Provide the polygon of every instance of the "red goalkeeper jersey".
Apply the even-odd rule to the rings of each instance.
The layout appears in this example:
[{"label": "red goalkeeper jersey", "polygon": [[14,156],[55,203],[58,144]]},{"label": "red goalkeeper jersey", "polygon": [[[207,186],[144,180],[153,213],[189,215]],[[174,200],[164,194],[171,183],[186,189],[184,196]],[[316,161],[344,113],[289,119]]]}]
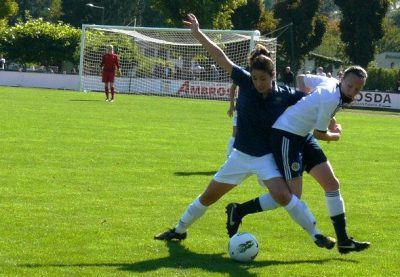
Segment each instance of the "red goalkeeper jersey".
[{"label": "red goalkeeper jersey", "polygon": [[115,72],[115,69],[118,68],[118,69],[120,68],[119,59],[117,55],[115,54],[107,53],[103,55],[102,59],[101,66],[105,72]]}]

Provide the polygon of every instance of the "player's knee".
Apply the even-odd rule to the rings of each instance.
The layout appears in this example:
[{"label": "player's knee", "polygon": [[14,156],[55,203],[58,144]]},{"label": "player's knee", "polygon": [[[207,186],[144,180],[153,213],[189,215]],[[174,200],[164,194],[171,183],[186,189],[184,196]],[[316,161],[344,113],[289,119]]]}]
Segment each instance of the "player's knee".
[{"label": "player's knee", "polygon": [[334,181],[332,185],[333,186],[337,189],[339,189],[340,185],[340,180],[339,182],[338,177],[337,179],[335,176]]},{"label": "player's knee", "polygon": [[220,197],[217,196],[217,195],[210,193],[209,194],[206,190],[199,198],[199,200],[201,204],[208,207],[209,206],[213,204],[218,201]]},{"label": "player's knee", "polygon": [[286,190],[276,190],[278,191],[271,192],[271,194],[275,201],[282,206],[286,206],[290,201],[292,196],[290,192]]},{"label": "player's knee", "polygon": [[339,189],[340,188],[340,184],[339,180],[335,177],[331,179],[324,184],[323,183],[323,187],[326,192],[335,191]]},{"label": "player's knee", "polygon": [[217,201],[219,200],[219,199],[223,194],[218,191],[217,187],[214,182],[211,182],[210,184],[204,192],[200,195],[199,200],[201,204],[205,206],[209,206],[213,204]]}]

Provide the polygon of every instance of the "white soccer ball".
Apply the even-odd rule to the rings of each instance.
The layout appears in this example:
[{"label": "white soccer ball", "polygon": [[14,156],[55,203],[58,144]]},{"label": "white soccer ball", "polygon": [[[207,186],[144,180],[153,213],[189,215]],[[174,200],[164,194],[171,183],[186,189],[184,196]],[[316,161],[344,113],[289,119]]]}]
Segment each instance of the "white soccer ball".
[{"label": "white soccer ball", "polygon": [[241,262],[250,262],[255,259],[259,251],[259,247],[257,239],[252,234],[245,232],[241,233],[237,233],[230,239],[228,247],[230,257],[235,260]]}]

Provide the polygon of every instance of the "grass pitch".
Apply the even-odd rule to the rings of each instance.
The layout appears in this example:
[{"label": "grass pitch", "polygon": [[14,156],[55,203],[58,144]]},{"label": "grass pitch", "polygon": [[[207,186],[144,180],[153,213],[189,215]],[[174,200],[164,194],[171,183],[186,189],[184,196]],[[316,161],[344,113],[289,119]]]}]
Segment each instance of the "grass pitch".
[{"label": "grass pitch", "polygon": [[[255,262],[246,265],[234,262],[228,258],[224,208],[230,201],[241,202],[255,197],[264,192],[253,177],[220,200],[190,229],[188,239],[182,243],[166,243],[153,240],[153,235],[173,226],[186,208],[203,190],[225,159],[226,144],[231,132],[231,120],[225,115],[229,104],[225,102],[142,96],[117,95],[115,103],[105,103],[103,94],[19,88],[0,87],[0,148],[0,276],[269,276],[398,276],[400,272],[398,264],[400,247],[398,238],[400,201],[399,171],[400,167],[400,114],[350,111],[339,113],[338,118],[344,129],[343,137],[338,143],[321,143],[340,180],[342,194],[345,199],[349,233],[358,239],[372,241],[372,247],[365,252],[340,255],[336,249],[330,251],[317,248],[309,238],[282,209],[246,217],[240,230],[254,233],[260,244],[260,252]],[[318,226],[324,233],[335,236],[327,213],[323,191],[310,177],[305,176],[303,197],[318,220]]]}]

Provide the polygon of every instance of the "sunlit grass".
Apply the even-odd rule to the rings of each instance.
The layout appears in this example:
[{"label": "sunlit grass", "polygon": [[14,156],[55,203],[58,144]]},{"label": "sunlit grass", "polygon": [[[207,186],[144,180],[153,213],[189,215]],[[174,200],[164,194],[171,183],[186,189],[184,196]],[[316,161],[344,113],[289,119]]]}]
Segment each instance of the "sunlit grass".
[{"label": "sunlit grass", "polygon": [[[288,216],[282,209],[250,216],[244,220],[241,230],[254,233],[260,242],[260,252],[255,262],[248,265],[232,262],[227,255],[224,206],[231,201],[241,202],[253,198],[264,192],[253,177],[219,201],[190,229],[188,239],[181,244],[153,241],[153,235],[173,226],[189,203],[202,192],[212,177],[225,160],[225,149],[231,130],[231,121],[226,115],[228,102],[142,96],[118,95],[115,103],[105,103],[101,93],[84,94],[76,92],[0,87],[0,117],[0,276],[121,276],[391,276],[398,275],[399,245],[398,241],[400,190],[398,179],[400,164],[400,119],[398,114],[353,111],[340,113],[337,117],[345,130],[339,143],[322,144],[341,182],[343,195],[345,199],[349,233],[359,239],[370,240],[373,246],[367,251],[342,256],[336,250],[328,251],[317,248],[308,237]],[[323,190],[306,175],[303,196],[318,220],[318,227],[329,235],[335,235],[326,210]]]}]

